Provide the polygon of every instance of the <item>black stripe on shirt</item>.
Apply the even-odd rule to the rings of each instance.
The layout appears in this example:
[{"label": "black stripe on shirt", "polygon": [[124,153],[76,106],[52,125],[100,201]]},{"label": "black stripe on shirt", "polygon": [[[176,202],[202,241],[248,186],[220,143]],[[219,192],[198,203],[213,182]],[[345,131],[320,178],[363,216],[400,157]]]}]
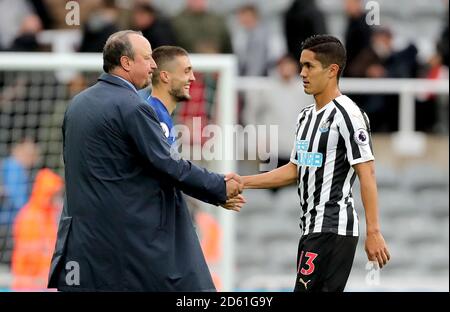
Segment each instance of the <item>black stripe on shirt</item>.
[{"label": "black stripe on shirt", "polygon": [[[303,129],[300,139],[303,140],[305,139],[310,125],[311,121],[313,117],[313,115],[312,111],[310,111],[308,117],[307,121],[304,128]],[[300,126],[299,129],[300,131]]]},{"label": "black stripe on shirt", "polygon": [[[315,208],[320,203],[320,199],[323,183],[323,178],[326,161],[328,140],[331,129],[331,126],[334,120],[334,117],[336,113],[336,108],[334,108],[328,117],[323,123],[328,121],[330,125],[327,132],[321,133],[319,141],[318,149],[318,153],[323,154],[322,165],[320,168],[316,168],[315,177],[315,189],[313,194],[314,200],[314,204]],[[309,231],[313,232],[315,224],[315,218],[317,214],[317,210],[313,209],[311,212],[310,226]]]},{"label": "black stripe on shirt", "polygon": [[306,226],[306,217],[303,215],[301,218],[300,224],[303,232],[305,232]]},{"label": "black stripe on shirt", "polygon": [[[299,131],[301,127],[301,125],[303,121],[306,117],[306,114],[309,112],[305,112],[300,118],[297,126],[296,133],[296,139]],[[312,114],[311,113],[308,117],[307,124],[306,124],[301,136],[301,137],[305,137],[306,135],[305,128],[306,130],[310,123],[312,118]],[[298,154],[296,151],[294,158],[294,159],[298,161]],[[308,108],[304,108],[301,113],[307,109]]]},{"label": "black stripe on shirt", "polygon": [[299,113],[302,115],[299,120],[297,126],[296,132],[298,135],[298,132],[304,119],[305,119],[308,112],[305,110],[312,108],[313,105],[310,105],[306,107],[302,109],[303,110]]},{"label": "black stripe on shirt", "polygon": [[334,99],[333,101],[342,114],[348,130],[349,132],[350,139],[352,152],[353,159],[357,159],[361,158],[361,155],[358,144],[355,142],[354,137],[355,130],[352,125],[351,120],[346,110]]},{"label": "black stripe on shirt", "polygon": [[[300,137],[300,140],[304,140],[306,137],[310,124],[312,120],[313,116],[312,110],[311,110],[308,116],[308,118],[304,128]],[[298,175],[298,180],[300,184],[300,179],[302,175],[303,167],[301,166],[299,166]],[[298,151],[296,151],[296,160],[299,161],[298,156]],[[301,194],[299,189],[299,195],[300,199],[302,199]]]},{"label": "black stripe on shirt", "polygon": [[345,200],[346,210],[347,216],[346,235],[353,232],[353,222],[354,220],[353,215],[353,211],[351,203],[351,201],[349,201],[349,197],[348,196]]},{"label": "black stripe on shirt", "polygon": [[[307,203],[308,194],[308,190],[309,170],[310,172],[309,166],[305,166],[305,172],[303,176],[303,184],[302,182],[303,190],[303,203],[302,207],[303,213],[306,213],[308,204]],[[318,128],[323,116],[325,111],[324,111],[317,115],[315,123],[310,137],[309,144],[307,152],[311,152],[316,134]]]},{"label": "black stripe on shirt", "polygon": [[340,207],[338,203],[343,197],[343,189],[348,170],[350,166],[346,158],[346,152],[345,141],[341,135],[339,135],[336,150],[336,158],[335,156],[333,175],[331,184],[329,200],[326,202],[324,210],[324,220],[322,225],[322,229],[327,228],[336,228],[336,234],[338,229],[339,223],[339,215]]},{"label": "black stripe on shirt", "polygon": [[[349,199],[351,198],[351,192],[347,198],[346,197],[347,208],[346,206],[347,212],[347,219],[346,234],[354,233],[353,232],[353,228],[354,220],[352,203]],[[350,189],[356,177],[356,175],[354,172],[350,180]]]}]

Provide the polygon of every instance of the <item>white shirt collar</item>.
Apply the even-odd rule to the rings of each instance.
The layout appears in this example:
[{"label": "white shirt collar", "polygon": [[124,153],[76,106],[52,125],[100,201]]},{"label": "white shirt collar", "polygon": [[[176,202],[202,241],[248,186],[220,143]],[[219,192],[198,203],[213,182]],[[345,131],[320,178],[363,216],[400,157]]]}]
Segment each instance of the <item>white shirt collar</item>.
[{"label": "white shirt collar", "polygon": [[125,82],[130,86],[131,86],[133,90],[137,93],[138,93],[137,89],[136,88],[132,83],[125,79],[117,75],[111,74],[111,75],[120,79]]}]

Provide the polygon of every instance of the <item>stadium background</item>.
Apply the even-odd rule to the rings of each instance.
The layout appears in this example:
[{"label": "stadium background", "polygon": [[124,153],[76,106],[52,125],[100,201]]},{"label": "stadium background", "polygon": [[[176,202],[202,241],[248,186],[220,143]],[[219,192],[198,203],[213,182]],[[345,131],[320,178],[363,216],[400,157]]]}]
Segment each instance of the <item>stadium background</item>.
[{"label": "stadium background", "polygon": [[[448,291],[449,272],[448,83],[448,1],[437,0],[367,1],[322,0],[226,1],[208,1],[204,19],[209,31],[198,31],[203,25],[182,26],[187,22],[196,23],[191,15],[182,13],[188,4],[201,6],[201,0],[153,0],[151,9],[142,4],[137,10],[133,1],[80,1],[80,25],[67,25],[65,1],[49,0],[34,1],[0,0],[0,64],[15,64],[10,52],[60,53],[73,52],[100,52],[107,35],[119,29],[143,28],[154,48],[160,44],[180,44],[194,54],[233,53],[237,59],[239,76],[235,76],[237,119],[241,125],[262,124],[279,124],[278,157],[282,160],[286,157],[296,113],[312,100],[303,94],[298,78],[291,77],[296,69],[284,55],[288,52],[296,53],[290,36],[301,38],[316,33],[331,33],[343,40],[354,57],[342,81],[343,86],[347,83],[350,96],[367,111],[372,123],[377,172],[381,226],[392,255],[392,261],[380,272],[371,270],[364,251],[364,218],[357,184],[354,190],[362,233],[347,291]],[[17,71],[0,67],[0,218],[3,226],[0,232],[0,290],[22,290],[13,286],[15,274],[11,271],[8,259],[13,252],[11,243],[4,229],[10,215],[12,223],[30,198],[23,196],[35,181],[38,170],[46,166],[63,177],[60,127],[63,114],[71,97],[95,81],[99,72],[75,70],[37,71],[17,63]],[[264,190],[246,191],[247,204],[239,215],[234,217],[233,248],[233,290],[263,290],[290,291],[295,279],[295,259],[299,235],[298,220],[298,200],[295,186],[274,192]],[[197,72],[197,82],[191,90],[193,100],[178,106],[174,122],[190,125],[193,117],[201,117],[202,126],[216,121],[220,100],[217,95],[219,72]],[[218,222],[217,209],[192,200],[191,204],[206,256],[220,289],[220,273],[214,274],[219,262],[230,250],[220,250],[220,239],[227,235]],[[400,89],[392,95],[374,94],[380,83],[370,82],[372,78],[423,79],[402,81],[411,89],[428,81],[441,82],[440,86],[412,93]],[[27,177],[26,185],[20,181],[12,192],[4,175],[13,155],[24,165],[24,172],[19,170],[16,177]],[[40,266],[35,263],[46,251],[34,251],[26,242],[30,224],[42,228],[34,218],[26,227],[21,246],[29,261],[26,267]],[[364,8],[367,2],[371,9],[375,3],[380,9],[380,27],[364,25],[365,15],[373,12]],[[250,174],[258,172],[259,161],[241,160],[236,162],[238,174]],[[398,104],[403,101],[416,114],[403,117]],[[284,27],[287,17],[291,26],[297,25],[298,34],[287,33]],[[358,78],[365,88],[362,92],[346,78]],[[238,10],[251,3],[260,13],[256,19],[251,9]],[[15,207],[4,203],[12,198],[17,199]],[[42,233],[52,236],[52,227],[48,226]],[[248,142],[246,149],[252,149],[257,142]],[[201,161],[202,165],[214,168],[215,164]],[[355,36],[349,39],[349,24]],[[373,56],[374,51],[385,57],[380,59]],[[195,145],[203,144],[194,140],[188,143]],[[57,207],[61,196],[55,196]],[[42,246],[49,239],[41,238]]]}]

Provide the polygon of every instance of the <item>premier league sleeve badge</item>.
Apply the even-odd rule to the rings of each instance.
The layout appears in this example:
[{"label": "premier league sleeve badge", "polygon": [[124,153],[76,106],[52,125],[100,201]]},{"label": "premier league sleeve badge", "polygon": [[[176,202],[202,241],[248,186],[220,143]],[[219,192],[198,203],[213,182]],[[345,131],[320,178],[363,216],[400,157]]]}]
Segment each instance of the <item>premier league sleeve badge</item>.
[{"label": "premier league sleeve badge", "polygon": [[367,130],[362,128],[355,131],[354,136],[354,138],[353,136],[355,142],[359,145],[367,145],[369,142],[369,134]]}]

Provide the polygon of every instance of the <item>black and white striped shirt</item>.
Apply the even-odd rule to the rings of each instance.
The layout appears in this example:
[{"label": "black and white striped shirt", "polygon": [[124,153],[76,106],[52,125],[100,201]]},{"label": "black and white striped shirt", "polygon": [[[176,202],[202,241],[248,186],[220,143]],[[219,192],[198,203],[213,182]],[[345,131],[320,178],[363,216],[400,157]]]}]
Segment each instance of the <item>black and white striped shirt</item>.
[{"label": "black and white striped shirt", "polygon": [[352,186],[356,176],[353,165],[374,159],[371,139],[369,122],[366,114],[350,99],[346,95],[341,95],[316,112],[315,104],[307,106],[300,112],[297,122],[297,128],[295,144],[291,156],[291,162],[297,165],[298,173],[298,191],[300,199],[301,213],[300,225],[304,235],[311,233],[328,232],[350,236],[358,236],[358,219],[354,206],[354,201],[352,197]]}]

